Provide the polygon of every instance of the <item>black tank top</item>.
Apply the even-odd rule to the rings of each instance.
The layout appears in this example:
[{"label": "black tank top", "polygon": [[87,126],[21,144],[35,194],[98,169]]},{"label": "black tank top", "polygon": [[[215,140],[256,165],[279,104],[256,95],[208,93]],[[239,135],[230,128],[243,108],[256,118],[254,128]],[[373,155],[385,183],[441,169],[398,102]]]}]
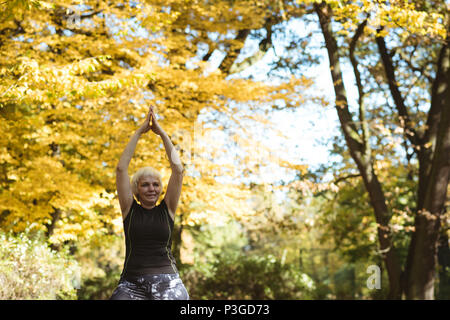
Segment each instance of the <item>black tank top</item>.
[{"label": "black tank top", "polygon": [[122,276],[128,276],[161,273],[178,273],[171,250],[172,236],[171,238],[174,223],[169,214],[167,206],[164,199],[156,206],[151,209],[146,209],[140,205],[134,198],[130,211],[124,221],[124,228],[126,247],[126,254]]}]

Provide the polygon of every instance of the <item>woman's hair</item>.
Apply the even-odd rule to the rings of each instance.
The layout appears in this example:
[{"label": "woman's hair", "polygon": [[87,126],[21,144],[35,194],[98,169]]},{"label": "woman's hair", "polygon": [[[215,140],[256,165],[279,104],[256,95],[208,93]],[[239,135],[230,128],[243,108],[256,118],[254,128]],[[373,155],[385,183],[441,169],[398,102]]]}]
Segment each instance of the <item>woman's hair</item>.
[{"label": "woman's hair", "polygon": [[138,184],[141,177],[146,176],[151,176],[159,179],[160,186],[162,187],[162,177],[160,173],[155,169],[152,167],[147,166],[139,169],[136,172],[133,176],[131,182],[132,191],[136,198],[139,200],[138,191]]}]

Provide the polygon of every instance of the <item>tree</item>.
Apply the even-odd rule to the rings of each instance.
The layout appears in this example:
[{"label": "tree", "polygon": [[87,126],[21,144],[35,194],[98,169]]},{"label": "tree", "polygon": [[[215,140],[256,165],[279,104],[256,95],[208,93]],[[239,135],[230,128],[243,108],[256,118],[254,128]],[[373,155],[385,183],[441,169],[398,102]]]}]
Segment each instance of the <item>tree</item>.
[{"label": "tree", "polygon": [[[391,2],[389,7],[380,4],[381,8],[376,17],[381,25],[372,34],[367,27],[371,2],[346,5],[337,1],[314,3],[314,9],[319,18],[320,25],[325,41],[336,98],[336,108],[347,146],[362,178],[373,208],[378,226],[378,237],[381,251],[385,252],[384,259],[390,282],[390,298],[401,298],[403,291],[408,299],[433,299],[438,239],[444,217],[450,169],[450,126],[448,114],[450,110],[450,54],[448,35],[450,26],[448,13],[443,2],[437,2],[435,7],[428,7],[422,3]],[[384,72],[382,84],[386,83],[398,116],[397,124],[404,133],[404,138],[418,162],[418,186],[414,222],[415,231],[413,232],[407,260],[403,271],[395,249],[390,222],[393,214],[387,205],[385,193],[375,167],[376,158],[370,143],[370,119],[366,101],[368,93],[364,91],[367,78],[362,78],[360,70],[355,54],[355,49],[363,35],[377,44],[381,66]],[[359,94],[359,121],[355,121],[349,109],[348,97],[344,86],[341,63],[342,51],[338,49],[337,33],[333,30],[332,17],[344,24],[343,30],[346,35],[346,26],[353,25],[355,31],[349,45],[349,51],[345,54],[351,61]],[[412,96],[405,97],[400,89],[401,84],[409,90],[407,78],[418,71],[421,77],[427,77],[426,63],[433,62],[433,69],[428,77],[429,81],[421,91],[429,93],[428,113],[418,110],[413,116],[407,104],[421,103]],[[401,30],[400,36],[390,41],[398,41],[397,51],[391,51],[386,47],[387,30],[393,31],[395,27]],[[432,47],[439,55],[424,58],[422,48],[424,44]],[[419,58],[413,61],[414,52],[408,51],[412,46],[419,50]],[[422,17],[415,24],[409,24],[411,17]],[[369,72],[370,76],[379,77],[382,75]],[[399,77],[395,72],[406,72]],[[409,67],[402,69],[402,63]]]}]

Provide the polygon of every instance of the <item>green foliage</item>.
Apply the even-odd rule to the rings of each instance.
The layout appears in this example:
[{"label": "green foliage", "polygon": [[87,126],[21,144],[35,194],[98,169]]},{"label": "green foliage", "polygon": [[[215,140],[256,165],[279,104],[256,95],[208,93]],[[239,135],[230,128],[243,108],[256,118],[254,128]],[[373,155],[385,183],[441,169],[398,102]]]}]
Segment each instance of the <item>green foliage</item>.
[{"label": "green foliage", "polygon": [[214,226],[210,224],[200,226],[192,227],[188,229],[195,239],[195,246],[193,254],[196,265],[206,273],[211,275],[212,269],[210,262],[220,258],[221,256],[234,257],[238,256],[244,247],[247,245],[248,241],[241,226],[236,221],[231,221],[223,226]]},{"label": "green foliage", "polygon": [[76,290],[79,285],[80,275],[81,270],[77,262],[71,258],[66,250],[56,252],[48,246],[41,234],[31,234],[27,232],[21,233],[16,235],[0,232],[0,241],[2,244],[0,247],[0,300],[42,299],[46,300],[61,299],[76,299]]},{"label": "green foliage", "polygon": [[[297,263],[287,263],[273,254],[274,250],[267,250],[249,251],[248,231],[244,225],[232,221],[222,226],[205,225],[194,227],[188,229],[195,240],[194,257],[194,266],[185,265],[180,269],[181,276],[189,292],[192,299],[309,299],[314,288],[314,284],[310,277],[299,271]],[[266,234],[269,239],[271,234]]]},{"label": "green foliage", "polygon": [[75,254],[76,258],[80,263],[83,269],[81,289],[76,293],[79,300],[104,300],[109,298],[116,287],[118,283],[122,269],[125,255],[124,236],[108,235],[94,237],[88,242],[81,244]]},{"label": "green foliage", "polygon": [[272,255],[260,256],[242,253],[238,255],[220,255],[211,265],[213,272],[209,275],[205,275],[193,267],[189,270],[183,270],[183,279],[190,293],[192,299],[298,299],[310,299],[312,290],[314,289],[314,283],[307,275],[300,272],[295,266],[283,264]]},{"label": "green foliage", "polygon": [[[317,218],[322,231],[321,241],[330,241],[334,243],[336,248],[348,262],[377,260],[381,257],[378,246],[377,225],[370,202],[369,197],[359,177],[342,181],[337,192],[327,192],[320,194],[326,201],[322,202]],[[408,179],[408,169],[393,166],[388,168],[381,174],[386,176],[386,197],[391,213],[389,225],[391,227],[393,239],[397,253],[403,263],[405,262],[413,224],[412,209],[416,204],[414,200],[414,189],[413,182]]]},{"label": "green foliage", "polygon": [[77,292],[79,300],[106,300],[110,298],[114,290],[117,286],[120,276],[121,270],[117,270],[107,273],[103,276],[97,276],[92,278],[88,278],[84,280],[81,289]]}]

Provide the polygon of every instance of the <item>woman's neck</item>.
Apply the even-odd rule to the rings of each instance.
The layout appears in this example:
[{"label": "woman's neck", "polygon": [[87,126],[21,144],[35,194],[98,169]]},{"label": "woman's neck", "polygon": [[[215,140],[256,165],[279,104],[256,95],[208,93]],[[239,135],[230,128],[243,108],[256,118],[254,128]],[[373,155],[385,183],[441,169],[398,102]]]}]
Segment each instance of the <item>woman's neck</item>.
[{"label": "woman's neck", "polygon": [[143,208],[147,209],[151,209],[155,207],[156,206],[156,202],[154,203],[142,202],[140,203]]}]

